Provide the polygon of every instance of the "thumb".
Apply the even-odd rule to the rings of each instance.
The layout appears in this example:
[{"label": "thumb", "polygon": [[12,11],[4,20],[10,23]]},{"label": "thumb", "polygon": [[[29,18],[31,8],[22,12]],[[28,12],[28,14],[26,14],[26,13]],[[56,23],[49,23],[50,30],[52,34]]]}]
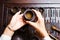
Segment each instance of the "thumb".
[{"label": "thumb", "polygon": [[15,15],[19,15],[21,11],[20,11],[15,14]]},{"label": "thumb", "polygon": [[24,16],[22,15],[24,14],[20,14],[20,17]]},{"label": "thumb", "polygon": [[33,26],[35,23],[30,21],[27,21],[25,22]]}]

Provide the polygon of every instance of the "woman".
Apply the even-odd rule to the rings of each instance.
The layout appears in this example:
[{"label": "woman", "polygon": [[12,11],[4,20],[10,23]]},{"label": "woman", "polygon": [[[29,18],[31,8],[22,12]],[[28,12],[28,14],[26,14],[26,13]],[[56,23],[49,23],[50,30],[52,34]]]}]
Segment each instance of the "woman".
[{"label": "woman", "polygon": [[24,15],[19,13],[22,11],[17,12],[12,18],[10,22],[7,26],[5,30],[0,39],[1,40],[11,40],[12,36],[13,36],[14,32],[22,27],[27,23],[31,25],[32,25],[32,26],[36,31],[38,36],[44,40],[51,40],[51,39],[48,34],[45,28],[44,19],[39,11],[37,11],[33,9],[31,10],[35,11],[36,14],[38,18],[38,21],[37,22],[25,21],[24,23],[22,16]]}]

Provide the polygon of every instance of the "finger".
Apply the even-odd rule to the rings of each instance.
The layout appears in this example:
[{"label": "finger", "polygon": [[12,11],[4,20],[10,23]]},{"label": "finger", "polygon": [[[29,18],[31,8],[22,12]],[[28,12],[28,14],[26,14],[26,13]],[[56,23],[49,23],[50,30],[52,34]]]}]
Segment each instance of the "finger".
[{"label": "finger", "polygon": [[37,11],[33,9],[32,10],[36,13],[37,17],[40,17],[41,19],[42,15],[41,12]]},{"label": "finger", "polygon": [[33,9],[32,9],[36,14],[39,20],[40,19],[41,20],[43,18],[41,13],[40,12]]},{"label": "finger", "polygon": [[33,26],[34,24],[34,23],[30,21],[27,21],[25,22]]},{"label": "finger", "polygon": [[21,11],[20,11],[15,14],[15,15],[19,15]]},{"label": "finger", "polygon": [[23,16],[23,14],[19,15],[22,16]]},{"label": "finger", "polygon": [[23,21],[23,14],[21,14],[17,16],[21,19],[20,20],[22,19]]}]

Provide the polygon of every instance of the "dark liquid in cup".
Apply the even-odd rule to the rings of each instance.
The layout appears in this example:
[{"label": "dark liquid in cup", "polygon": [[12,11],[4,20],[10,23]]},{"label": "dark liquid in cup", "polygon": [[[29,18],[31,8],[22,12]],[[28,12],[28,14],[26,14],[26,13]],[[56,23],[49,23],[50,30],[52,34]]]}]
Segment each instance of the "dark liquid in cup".
[{"label": "dark liquid in cup", "polygon": [[37,17],[35,12],[33,10],[29,9],[25,11],[23,16],[24,20],[35,22],[37,21]]}]

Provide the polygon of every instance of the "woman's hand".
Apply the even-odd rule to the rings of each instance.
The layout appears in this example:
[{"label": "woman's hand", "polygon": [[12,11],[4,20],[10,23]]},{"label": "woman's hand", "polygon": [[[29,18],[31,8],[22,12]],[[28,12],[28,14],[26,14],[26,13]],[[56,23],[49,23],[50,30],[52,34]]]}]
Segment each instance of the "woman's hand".
[{"label": "woman's hand", "polygon": [[12,18],[11,21],[8,26],[10,29],[14,30],[14,31],[19,29],[20,28],[24,25],[25,25],[25,24],[22,17],[24,15],[19,13],[22,11],[17,12]]},{"label": "woman's hand", "polygon": [[12,18],[10,22],[6,28],[3,34],[6,35],[10,36],[11,38],[12,36],[13,35],[15,30],[17,30],[23,26],[24,24],[25,26],[25,24],[22,17],[24,15],[19,13],[22,11],[20,11],[16,13]]},{"label": "woman's hand", "polygon": [[33,12],[34,10],[38,18],[38,21],[37,22],[25,21],[34,27],[37,31],[38,33],[39,31],[39,36],[40,34],[42,38],[43,37],[48,36],[45,26],[44,22],[44,18],[42,16],[40,12],[33,9]]}]

